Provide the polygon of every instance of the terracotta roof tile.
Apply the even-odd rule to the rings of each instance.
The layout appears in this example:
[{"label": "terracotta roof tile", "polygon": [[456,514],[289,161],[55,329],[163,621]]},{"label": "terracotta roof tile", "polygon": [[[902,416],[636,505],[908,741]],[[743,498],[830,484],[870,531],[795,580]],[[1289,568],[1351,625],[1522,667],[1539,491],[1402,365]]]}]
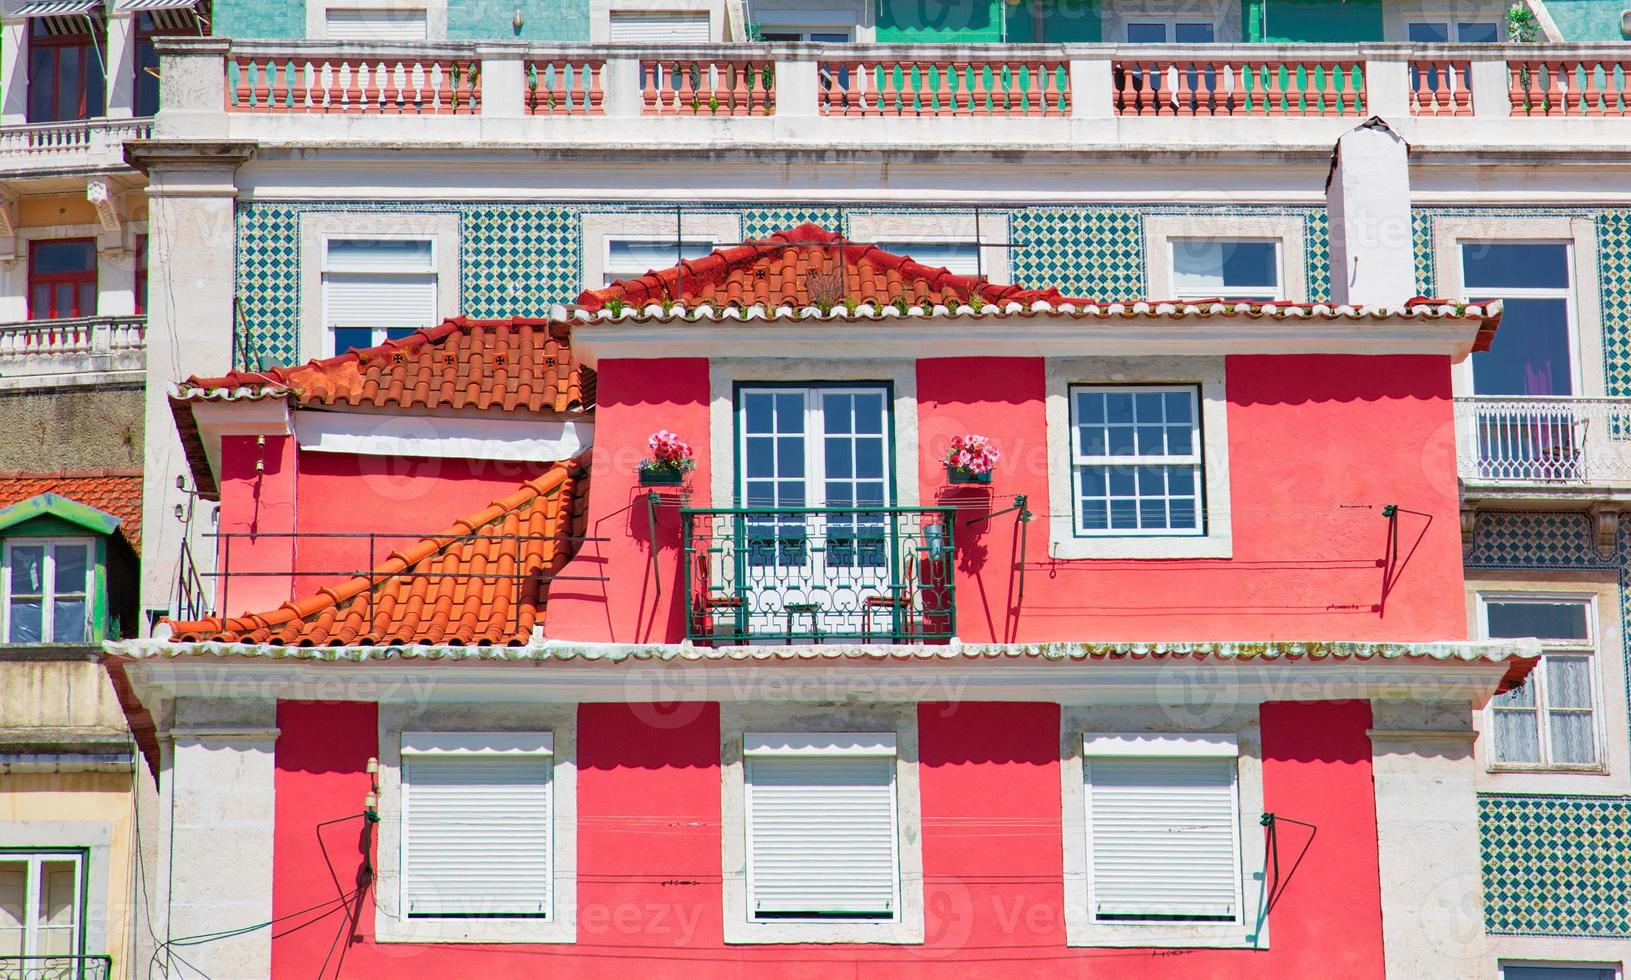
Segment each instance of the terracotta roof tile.
[{"label": "terracotta roof tile", "polygon": [[593,407],[595,374],[572,359],[566,325],[543,319],[476,320],[460,317],[376,347],[293,366],[207,378],[192,377],[179,386],[178,401],[206,397],[213,392],[261,389],[262,396],[290,395],[293,406],[459,409],[546,412],[571,412]]},{"label": "terracotta roof tile", "polygon": [[431,643],[453,645],[519,645],[527,642],[535,625],[542,624],[550,576],[563,568],[576,551],[576,537],[582,534],[587,501],[587,472],[578,460],[559,464],[450,528],[395,551],[370,574],[331,584],[267,612],[170,624],[173,638],[181,642],[204,641],[311,646]]},{"label": "terracotta roof tile", "polygon": [[974,294],[987,303],[1064,302],[1057,289],[1030,290],[954,274],[883,250],[872,244],[845,241],[841,235],[808,223],[767,238],[721,249],[671,268],[616,282],[602,289],[583,292],[576,302],[589,310],[599,310],[614,300],[638,306],[669,300],[692,306],[705,303],[718,307],[840,305],[846,302],[888,304],[903,299],[915,306],[924,303],[966,303]]},{"label": "terracotta roof tile", "polygon": [[142,504],[142,473],[138,470],[97,470],[93,471],[66,471],[46,473],[0,472],[0,508],[8,507],[44,493],[50,493],[96,509],[120,519],[120,530],[135,551],[140,552]]}]

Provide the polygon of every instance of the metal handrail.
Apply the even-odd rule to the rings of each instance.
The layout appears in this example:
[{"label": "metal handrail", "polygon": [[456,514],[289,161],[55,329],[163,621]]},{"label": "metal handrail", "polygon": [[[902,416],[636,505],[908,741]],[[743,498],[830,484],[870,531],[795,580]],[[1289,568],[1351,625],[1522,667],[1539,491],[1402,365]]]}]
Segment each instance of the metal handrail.
[{"label": "metal handrail", "polygon": [[87,955],[60,955],[0,956],[0,980],[112,980],[112,957],[105,954]]}]

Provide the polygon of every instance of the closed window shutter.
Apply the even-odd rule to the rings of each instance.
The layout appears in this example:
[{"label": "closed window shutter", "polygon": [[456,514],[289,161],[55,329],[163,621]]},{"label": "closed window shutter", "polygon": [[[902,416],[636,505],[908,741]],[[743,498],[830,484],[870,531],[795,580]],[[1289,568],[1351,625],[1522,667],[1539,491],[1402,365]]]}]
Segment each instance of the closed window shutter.
[{"label": "closed window shutter", "polygon": [[422,41],[428,38],[427,12],[423,10],[351,9],[330,9],[325,12],[326,36],[332,39],[387,42],[394,41]]},{"label": "closed window shutter", "polygon": [[437,304],[437,283],[435,274],[329,273],[324,276],[325,323],[332,327],[424,327],[435,323]]},{"label": "closed window shutter", "polygon": [[508,757],[453,755],[404,756],[404,892],[407,916],[443,916],[498,915],[548,917],[551,907],[552,847],[551,757],[547,755]]},{"label": "closed window shutter", "polygon": [[613,42],[678,44],[687,42],[708,43],[711,39],[708,13],[630,12],[613,12],[610,16],[609,40]]},{"label": "closed window shutter", "polygon": [[1239,871],[1235,843],[1238,824],[1235,797],[1235,760],[1231,758],[1088,758],[1084,767],[1088,784],[1091,901],[1095,918],[1233,920],[1239,917]]}]

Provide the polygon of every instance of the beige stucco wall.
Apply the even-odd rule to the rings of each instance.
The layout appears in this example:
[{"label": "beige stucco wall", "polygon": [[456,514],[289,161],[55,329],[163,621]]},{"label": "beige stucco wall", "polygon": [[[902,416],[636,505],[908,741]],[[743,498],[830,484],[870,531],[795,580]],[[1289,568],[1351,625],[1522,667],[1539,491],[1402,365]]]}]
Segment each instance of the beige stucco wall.
[{"label": "beige stucco wall", "polygon": [[140,468],[142,459],[143,433],[143,390],[139,382],[123,386],[105,386],[93,389],[38,389],[30,391],[0,391],[0,431],[7,434],[0,442],[0,470],[41,471]]}]

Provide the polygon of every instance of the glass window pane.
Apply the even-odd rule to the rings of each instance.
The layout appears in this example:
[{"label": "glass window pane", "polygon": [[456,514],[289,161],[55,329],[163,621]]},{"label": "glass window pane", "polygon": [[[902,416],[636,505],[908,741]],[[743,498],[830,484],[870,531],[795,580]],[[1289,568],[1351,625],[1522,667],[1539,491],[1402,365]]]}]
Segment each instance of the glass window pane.
[{"label": "glass window pane", "polygon": [[77,919],[77,862],[70,860],[53,860],[40,862],[41,884],[38,897],[38,920],[42,925],[61,926],[74,926]]},{"label": "glass window pane", "polygon": [[1567,245],[1554,243],[1511,242],[1484,242],[1462,244],[1462,256],[1465,286],[1470,289],[1495,290],[1506,288],[1543,288],[1566,289],[1570,284]]},{"label": "glass window pane", "polygon": [[1511,763],[1536,763],[1540,761],[1536,712],[1531,711],[1494,711],[1496,751],[1497,761]]},{"label": "glass window pane", "polygon": [[1192,293],[1196,291],[1253,289],[1270,293],[1277,289],[1277,245],[1272,242],[1200,240],[1177,240],[1173,242],[1174,284],[1181,292]]},{"label": "glass window pane", "polygon": [[824,397],[822,410],[824,431],[830,434],[847,434],[855,431],[852,413],[853,409],[851,396],[844,394],[829,394]]},{"label": "glass window pane", "polygon": [[1564,298],[1504,298],[1501,328],[1489,350],[1472,354],[1475,393],[1482,395],[1567,395],[1572,393],[1568,305]]},{"label": "glass window pane", "polygon": [[10,586],[12,595],[41,595],[44,589],[45,550],[43,546],[19,546],[10,548]]},{"label": "glass window pane", "polygon": [[1597,762],[1594,732],[1591,713],[1569,711],[1549,713],[1549,727],[1551,762],[1560,765],[1589,765]]},{"label": "glass window pane", "polygon": [[882,434],[884,430],[885,407],[882,394],[862,394],[854,396],[855,426],[853,431],[860,434]]},{"label": "glass window pane", "polygon": [[73,316],[93,316],[97,314],[98,285],[94,282],[83,282],[77,284],[75,298],[73,304]]},{"label": "glass window pane", "polygon": [[973,276],[981,272],[977,245],[973,242],[934,242],[880,241],[876,245],[884,251],[909,257],[920,264],[934,268],[944,268],[957,275]]},{"label": "glass window pane", "polygon": [[1590,604],[1577,602],[1492,602],[1486,604],[1488,635],[1492,638],[1536,637],[1543,639],[1586,640],[1589,636],[1587,618]]},{"label": "glass window pane", "polygon": [[0,863],[0,956],[21,956],[24,951],[25,929],[24,906],[26,898],[28,866],[25,862],[7,861]]},{"label": "glass window pane", "polygon": [[59,643],[81,643],[87,639],[87,602],[84,597],[69,599],[58,599],[53,604],[52,641]]},{"label": "glass window pane", "polygon": [[333,328],[334,348],[335,354],[342,354],[354,349],[363,350],[374,347],[374,328],[358,327],[339,327]]},{"label": "glass window pane", "polygon": [[1440,22],[1413,22],[1408,25],[1407,32],[1407,40],[1414,43],[1448,43],[1448,24]]},{"label": "glass window pane", "polygon": [[750,433],[768,433],[773,431],[773,398],[767,394],[749,392],[742,394],[746,431]]},{"label": "glass window pane", "polygon": [[802,433],[804,429],[804,399],[802,395],[787,393],[775,395],[776,411],[776,431],[780,433]]},{"label": "glass window pane", "polygon": [[1535,707],[1535,685],[1532,675],[1526,682],[1513,689],[1495,696],[1494,703],[1496,707],[1516,707],[1531,708]]},{"label": "glass window pane", "polygon": [[1462,43],[1496,43],[1500,40],[1498,26],[1493,22],[1463,22],[1458,25],[1458,40]]},{"label": "glass window pane", "polygon": [[1126,27],[1127,41],[1131,43],[1164,43],[1166,39],[1166,25],[1161,23],[1128,23]]},{"label": "glass window pane", "polygon": [[12,643],[38,643],[43,641],[43,600],[37,598],[31,599],[14,599],[8,605],[8,641]]},{"label": "glass window pane", "polygon": [[799,438],[785,438],[777,441],[777,475],[786,478],[799,478],[805,476],[804,441]]},{"label": "glass window pane", "polygon": [[1516,966],[1503,964],[1501,970],[1501,980],[1617,980],[1618,971],[1611,967],[1587,966]]},{"label": "glass window pane", "polygon": [[54,566],[54,593],[59,594],[84,594],[87,590],[87,579],[89,564],[89,549],[87,545],[80,544],[56,545],[53,550]]},{"label": "glass window pane", "polygon": [[1547,673],[1547,700],[1551,708],[1591,708],[1593,704],[1591,692],[1591,661],[1589,657],[1549,655],[1543,658]]},{"label": "glass window pane", "polygon": [[1215,39],[1214,25],[1210,23],[1180,23],[1174,26],[1174,40],[1179,44],[1200,43],[1212,43]]},{"label": "glass window pane", "polygon": [[36,242],[31,244],[31,266],[33,271],[41,274],[84,273],[94,273],[97,269],[95,242],[75,240],[56,242]]}]

